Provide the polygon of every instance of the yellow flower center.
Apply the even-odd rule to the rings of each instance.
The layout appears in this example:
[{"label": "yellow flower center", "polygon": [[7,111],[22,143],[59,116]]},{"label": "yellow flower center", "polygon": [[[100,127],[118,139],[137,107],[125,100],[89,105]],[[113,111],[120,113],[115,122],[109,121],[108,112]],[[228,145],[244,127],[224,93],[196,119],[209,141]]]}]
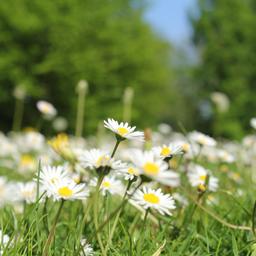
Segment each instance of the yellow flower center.
[{"label": "yellow flower center", "polygon": [[149,175],[157,175],[159,172],[159,166],[155,163],[151,162],[147,162],[144,166],[143,168],[145,173]]},{"label": "yellow flower center", "polygon": [[119,127],[117,130],[119,135],[123,136],[127,134],[129,132],[127,128],[123,127]]},{"label": "yellow flower center", "polygon": [[103,181],[102,184],[103,187],[108,188],[111,186],[110,182],[106,181]]},{"label": "yellow flower center", "polygon": [[42,104],[41,111],[42,109],[42,112],[47,114],[51,112],[51,107],[47,104]]},{"label": "yellow flower center", "polygon": [[157,175],[159,172],[159,166],[156,164],[151,162],[147,162],[143,167],[143,169],[146,174],[153,175]]},{"label": "yellow flower center", "polygon": [[165,146],[164,146],[161,151],[160,155],[163,156],[167,157],[168,156],[172,153],[171,152],[170,148],[169,148]]},{"label": "yellow flower center", "polygon": [[207,140],[206,139],[204,136],[200,136],[198,139],[198,143],[202,145],[203,145],[207,144]]},{"label": "yellow flower center", "polygon": [[191,146],[187,143],[184,143],[182,146],[182,148],[185,153],[189,151],[190,147]]},{"label": "yellow flower center", "polygon": [[34,160],[32,156],[28,155],[22,155],[20,162],[21,166],[28,166],[34,163]]},{"label": "yellow flower center", "polygon": [[158,204],[160,200],[159,197],[152,193],[146,193],[148,194],[144,194],[143,199],[148,202],[154,204]]},{"label": "yellow flower center", "polygon": [[98,167],[101,166],[105,166],[108,162],[110,159],[108,156],[104,155],[103,155],[101,156],[100,156],[96,162],[96,164]]},{"label": "yellow flower center", "polygon": [[198,178],[202,181],[205,181],[207,176],[206,175],[202,175]]},{"label": "yellow flower center", "polygon": [[22,192],[22,194],[25,198],[32,197],[34,195],[35,191],[33,190],[30,191],[26,190]]},{"label": "yellow flower center", "polygon": [[50,181],[53,185],[54,184],[58,181],[58,178],[56,177],[54,177],[50,179]]},{"label": "yellow flower center", "polygon": [[63,197],[69,197],[73,195],[73,191],[69,188],[66,186],[59,188],[58,191],[59,195]]},{"label": "yellow flower center", "polygon": [[56,151],[58,152],[62,152],[64,150],[68,147],[69,141],[68,135],[64,134],[66,133],[63,133],[59,134],[54,138],[48,142],[51,147]]},{"label": "yellow flower center", "polygon": [[132,175],[138,175],[138,171],[137,170],[133,168],[129,168],[127,172]]}]

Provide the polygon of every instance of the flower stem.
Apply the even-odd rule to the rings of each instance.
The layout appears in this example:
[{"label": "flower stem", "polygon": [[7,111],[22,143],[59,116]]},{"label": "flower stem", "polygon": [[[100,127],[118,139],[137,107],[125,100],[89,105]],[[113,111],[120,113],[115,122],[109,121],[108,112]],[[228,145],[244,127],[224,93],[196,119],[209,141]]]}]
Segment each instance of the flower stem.
[{"label": "flower stem", "polygon": [[48,234],[49,234],[48,221],[47,208],[48,198],[47,196],[44,203],[43,212],[44,217],[43,215],[43,221],[45,229],[47,233]]},{"label": "flower stem", "polygon": [[124,92],[123,101],[123,121],[129,122],[131,121],[132,105],[133,101],[133,97],[134,93],[132,88],[131,87],[127,87]]},{"label": "flower stem", "polygon": [[145,212],[145,213],[142,226],[142,230],[144,231],[140,237],[137,245],[138,250],[141,256],[141,248],[143,241],[144,243],[145,238],[145,234],[146,222],[150,208],[147,208]]},{"label": "flower stem", "polygon": [[[98,202],[99,197],[99,193],[100,187],[104,177],[104,175],[101,175],[98,179],[98,181],[96,186],[96,190],[94,196],[93,214],[94,220],[95,229],[98,230],[99,226],[98,219],[98,206],[99,200]],[[96,232],[96,236],[101,250],[102,251],[102,255],[104,256],[106,255],[104,249],[104,248],[101,237],[100,232]]]},{"label": "flower stem", "polygon": [[50,247],[55,234],[56,226],[60,216],[61,211],[63,207],[65,201],[63,200],[65,199],[62,199],[57,213],[53,224],[49,234],[44,248],[43,253],[42,255],[44,256],[48,256],[48,252]]},{"label": "flower stem", "polygon": [[106,254],[111,243],[115,230],[120,216],[124,208],[125,204],[122,203],[124,202],[127,195],[127,193],[132,183],[132,181],[129,181],[121,204],[122,206],[117,213],[116,217],[115,219],[111,230],[110,233],[107,243],[106,247],[105,248],[105,252]]},{"label": "flower stem", "polygon": [[[118,213],[120,209],[121,209],[127,204],[128,200],[129,199],[124,199],[126,200],[123,200],[119,206],[111,213],[108,217],[99,227],[96,231],[96,233],[100,232],[109,221]],[[129,198],[131,198],[140,186],[141,186],[142,182],[140,182],[137,187],[136,187],[132,193],[132,194],[129,195]]]},{"label": "flower stem", "polygon": [[80,137],[82,136],[84,120],[84,108],[85,98],[86,92],[82,90],[80,91],[79,92],[78,98],[77,113],[76,125],[76,129],[75,133],[76,137]]},{"label": "flower stem", "polygon": [[111,155],[111,158],[113,158],[119,145],[121,141],[122,140],[117,139],[115,146]]},{"label": "flower stem", "polygon": [[241,226],[235,225],[226,221],[222,219],[217,215],[211,211],[209,210],[198,202],[189,194],[184,191],[186,190],[183,190],[187,195],[188,198],[195,203],[198,207],[209,215],[217,221],[221,223],[223,225],[233,229],[244,230],[251,231],[251,227],[245,226]]},{"label": "flower stem", "polygon": [[150,207],[149,209],[148,207],[148,210],[147,208],[144,216],[143,225],[143,231],[145,228],[146,222],[148,215]]}]

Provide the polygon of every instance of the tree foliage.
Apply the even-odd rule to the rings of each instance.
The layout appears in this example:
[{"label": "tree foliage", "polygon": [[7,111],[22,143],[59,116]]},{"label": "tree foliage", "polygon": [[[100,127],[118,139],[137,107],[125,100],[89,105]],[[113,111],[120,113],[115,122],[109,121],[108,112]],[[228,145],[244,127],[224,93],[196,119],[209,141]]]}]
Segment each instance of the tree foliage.
[{"label": "tree foliage", "polygon": [[9,128],[12,120],[14,101],[12,95],[15,85],[22,84],[28,92],[25,108],[25,125],[33,125],[38,117],[34,102],[42,98],[50,101],[58,108],[59,114],[68,118],[72,130],[74,125],[76,109],[76,95],[75,88],[79,79],[86,79],[89,83],[89,92],[86,102],[86,129],[90,130],[96,127],[98,121],[109,116],[121,119],[122,107],[121,100],[125,87],[130,86],[135,89],[135,103],[133,116],[138,125],[148,125],[160,120],[168,111],[174,97],[170,98],[172,90],[170,85],[172,80],[170,65],[169,45],[163,40],[156,36],[150,27],[143,19],[143,1],[136,2],[129,0],[121,1],[115,0],[109,1],[93,0],[56,0],[33,1],[27,0],[10,0],[0,2],[0,103],[1,109],[8,108],[9,111],[1,111],[0,117],[2,121],[1,128]]},{"label": "tree foliage", "polygon": [[256,79],[256,36],[255,31],[256,17],[255,13],[256,1],[252,0],[247,0],[243,1],[239,0],[203,0],[199,2],[199,15],[193,20],[194,34],[194,44],[198,47],[201,61],[195,73],[199,86],[200,84],[201,97],[208,97],[210,92],[217,91],[223,92],[228,96],[231,101],[230,110],[217,118],[212,118],[211,127],[215,129],[215,134],[230,137],[240,137],[249,127],[249,119],[255,114],[256,104],[255,98],[256,92],[255,77]]}]

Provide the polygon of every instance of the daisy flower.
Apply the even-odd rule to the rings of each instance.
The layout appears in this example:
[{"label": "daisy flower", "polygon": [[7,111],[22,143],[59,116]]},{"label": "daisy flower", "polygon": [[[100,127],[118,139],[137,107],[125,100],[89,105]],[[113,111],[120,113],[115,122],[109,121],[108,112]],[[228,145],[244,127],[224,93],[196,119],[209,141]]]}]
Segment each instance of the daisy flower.
[{"label": "daisy flower", "polygon": [[133,163],[138,169],[139,170],[141,175],[143,175],[164,185],[175,187],[179,186],[180,181],[179,179],[179,175],[176,173],[170,170],[168,170],[168,164],[161,159],[156,157],[153,151],[147,151],[143,152],[139,150],[137,150],[134,154],[132,159]]},{"label": "daisy flower", "polygon": [[[112,176],[105,176],[101,184],[100,189],[103,195],[105,196],[107,192],[111,194],[117,194],[121,195],[124,189],[122,184],[121,181]],[[96,178],[91,181],[90,185],[95,187],[97,183],[97,178]]]},{"label": "daisy flower", "polygon": [[105,119],[104,124],[104,126],[112,131],[116,134],[118,139],[122,139],[122,140],[126,139],[131,140],[144,141],[144,133],[139,131],[135,131],[136,127],[132,127],[126,122],[127,123],[120,122],[122,123],[119,123],[113,119],[110,119],[110,118],[106,121]]},{"label": "daisy flower", "polygon": [[32,151],[35,152],[39,152],[43,150],[45,146],[45,139],[43,135],[37,132],[29,130],[24,133],[16,135],[15,134],[14,141],[17,145],[19,149],[22,153],[27,153]]},{"label": "daisy flower", "polygon": [[88,243],[87,239],[81,239],[80,243],[82,248],[80,254],[82,256],[93,256],[95,254],[91,244]]},{"label": "daisy flower", "polygon": [[43,115],[46,119],[51,119],[56,116],[57,112],[57,111],[54,106],[50,103],[46,101],[38,101],[37,104],[37,108]]},{"label": "daisy flower", "polygon": [[48,189],[48,190],[52,196],[54,201],[58,201],[62,199],[67,200],[83,200],[87,198],[88,196],[88,190],[85,188],[85,184],[76,184],[72,179],[66,178],[65,179],[58,182],[49,186]]},{"label": "daisy flower", "polygon": [[235,157],[225,150],[220,150],[222,149],[218,150],[217,155],[218,153],[218,157],[221,162],[229,163],[233,163],[235,161]]},{"label": "daisy flower", "polygon": [[42,190],[47,192],[46,193],[46,194],[49,198],[52,194],[52,190],[49,190],[49,186],[50,188],[54,185],[59,183],[63,180],[67,178],[68,178],[68,173],[65,167],[63,166],[43,166],[41,171],[39,179],[42,186]]},{"label": "daisy flower", "polygon": [[60,133],[55,137],[48,141],[48,143],[56,153],[60,155],[65,158],[67,158],[73,160],[75,156],[74,155],[72,149],[71,151],[70,143],[68,135],[64,133]]},{"label": "daisy flower", "polygon": [[187,199],[182,195],[178,193],[173,193],[172,197],[173,195],[173,197],[176,201],[177,202],[181,204],[183,206],[187,206],[189,203]]},{"label": "daisy flower", "polygon": [[13,185],[15,184],[10,184],[5,177],[0,176],[0,207],[1,207],[10,202],[13,201],[13,190],[14,192],[16,188],[17,187]]},{"label": "daisy flower", "polygon": [[175,143],[171,143],[167,146],[168,145],[163,145],[160,147],[156,147],[152,149],[155,154],[159,157],[163,159],[168,158],[170,158],[176,155],[184,153],[183,151],[183,147],[179,144]]},{"label": "daisy flower", "polygon": [[29,182],[25,183],[19,183],[18,185],[19,191],[19,195],[21,199],[22,200],[29,204],[34,203],[36,200],[37,186],[35,182]]},{"label": "daisy flower", "polygon": [[217,143],[216,142],[213,138],[209,136],[199,132],[195,131],[194,131],[190,133],[189,136],[190,139],[195,142],[202,146],[216,146]]},{"label": "daisy flower", "polygon": [[145,209],[153,209],[157,210],[160,214],[165,215],[165,214],[172,215],[170,211],[176,208],[175,203],[173,199],[170,195],[162,193],[161,189],[154,190],[150,188],[146,187],[144,187],[141,189],[136,191],[133,197],[132,198],[134,201]]},{"label": "daisy flower", "polygon": [[111,168],[112,169],[116,170],[124,168],[126,165],[119,160],[115,161],[113,157],[112,159],[109,154],[105,152],[98,149],[90,149],[92,150],[85,151],[80,154],[78,158],[79,158],[81,166],[85,168],[95,169],[99,169],[101,167],[105,167],[107,166]]},{"label": "daisy flower", "polygon": [[189,167],[188,177],[190,184],[194,187],[202,188],[202,190],[206,190],[205,189],[207,178],[209,175],[208,185],[209,191],[216,191],[218,188],[218,180],[217,178],[210,175],[210,171],[199,165],[193,164],[192,163]]},{"label": "daisy flower", "polygon": [[37,166],[37,163],[35,157],[31,156],[33,155],[28,154],[24,154],[19,157],[19,162],[18,171],[22,173],[30,171],[32,171],[36,170]]},{"label": "daisy flower", "polygon": [[10,237],[8,235],[4,234],[2,230],[0,230],[0,254],[1,256],[4,252],[4,250],[10,242]]},{"label": "daisy flower", "polygon": [[185,153],[189,152],[191,149],[190,144],[186,142],[178,142],[177,144],[181,146],[182,147],[182,151]]},{"label": "daisy flower", "polygon": [[125,180],[133,180],[140,175],[140,171],[134,166],[132,165],[130,165],[125,168],[120,170],[119,173],[120,175],[124,177]]},{"label": "daisy flower", "polygon": [[255,129],[256,129],[256,117],[252,118],[251,117],[250,123],[251,127]]}]

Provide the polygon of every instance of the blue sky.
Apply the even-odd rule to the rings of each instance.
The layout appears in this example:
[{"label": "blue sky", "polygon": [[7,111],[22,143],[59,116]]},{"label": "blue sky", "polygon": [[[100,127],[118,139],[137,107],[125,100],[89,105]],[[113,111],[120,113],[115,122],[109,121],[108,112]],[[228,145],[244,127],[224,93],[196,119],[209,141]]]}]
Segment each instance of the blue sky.
[{"label": "blue sky", "polygon": [[148,4],[147,10],[145,14],[145,19],[154,27],[157,32],[162,35],[173,43],[173,44],[178,46],[182,44],[184,47],[188,42],[189,38],[191,34],[191,29],[187,17],[187,13],[195,9],[196,5],[196,0],[147,0]]}]

